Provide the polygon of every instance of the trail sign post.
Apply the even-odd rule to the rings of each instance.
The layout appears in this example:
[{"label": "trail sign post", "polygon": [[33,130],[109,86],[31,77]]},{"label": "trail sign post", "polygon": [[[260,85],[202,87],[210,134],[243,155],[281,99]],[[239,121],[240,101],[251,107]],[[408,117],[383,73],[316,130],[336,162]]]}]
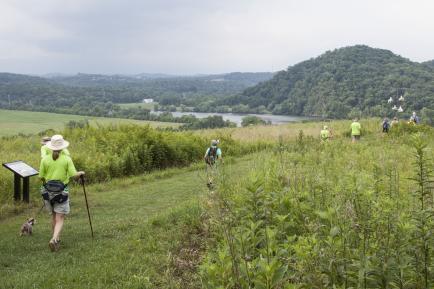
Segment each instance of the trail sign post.
[{"label": "trail sign post", "polygon": [[14,173],[14,199],[19,202],[20,198],[21,184],[21,179],[23,179],[23,190],[22,188],[23,196],[23,201],[29,203],[29,179],[30,177],[38,174],[38,171],[22,161],[13,161],[15,162],[3,163],[3,166],[8,169]]}]

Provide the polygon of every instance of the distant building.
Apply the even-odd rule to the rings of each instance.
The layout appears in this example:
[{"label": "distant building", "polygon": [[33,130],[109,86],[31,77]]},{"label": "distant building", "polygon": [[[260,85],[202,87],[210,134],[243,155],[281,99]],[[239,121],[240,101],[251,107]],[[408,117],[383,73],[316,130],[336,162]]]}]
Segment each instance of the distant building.
[{"label": "distant building", "polygon": [[143,99],[142,102],[145,103],[153,103],[154,102],[153,99]]}]

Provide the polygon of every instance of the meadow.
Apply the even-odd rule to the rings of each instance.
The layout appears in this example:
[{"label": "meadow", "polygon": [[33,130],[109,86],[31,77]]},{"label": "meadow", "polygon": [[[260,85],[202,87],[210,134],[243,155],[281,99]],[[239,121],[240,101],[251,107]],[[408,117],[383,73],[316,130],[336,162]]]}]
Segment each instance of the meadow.
[{"label": "meadow", "polygon": [[179,124],[163,122],[144,121],[128,119],[107,118],[101,117],[92,117],[75,115],[38,112],[7,110],[0,110],[0,137],[5,136],[12,136],[18,134],[35,134],[48,129],[61,130],[70,121],[78,121],[89,120],[90,124],[94,126],[100,125],[125,124],[150,125],[154,127],[178,127]]},{"label": "meadow", "polygon": [[[0,221],[0,273],[1,279],[0,288],[83,288],[102,288],[200,288],[200,280],[194,269],[200,259],[197,250],[205,250],[198,245],[195,250],[184,257],[184,250],[191,250],[189,245],[200,239],[203,233],[202,221],[203,215],[202,203],[208,192],[205,182],[205,174],[203,166],[195,166],[179,169],[171,169],[140,176],[118,179],[103,183],[88,186],[87,190],[93,221],[95,240],[91,238],[82,188],[77,185],[71,188],[72,212],[67,218],[62,241],[62,249],[54,255],[47,247],[50,234],[48,213],[43,212],[38,215],[38,207]],[[38,222],[32,237],[20,238],[18,234],[19,228],[25,216],[35,215]],[[252,159],[251,155],[232,163],[227,162],[228,170],[242,175],[248,172]],[[188,281],[188,287],[183,286]]]},{"label": "meadow", "polygon": [[408,125],[402,123],[386,135],[373,131],[366,131],[360,142],[352,144],[347,136],[338,137],[327,143],[301,133],[293,142],[279,142],[269,154],[259,156],[248,178],[242,179],[223,173],[220,179],[219,188],[209,199],[207,210],[212,228],[213,247],[206,254],[199,270],[205,288],[434,288],[433,246],[434,178],[434,130],[428,127]]},{"label": "meadow", "polygon": [[[412,288],[432,288],[434,281],[434,262],[431,252],[434,244],[433,231],[434,191],[433,186],[434,130],[426,126],[410,126],[403,123],[393,128],[388,135],[382,134],[379,119],[361,120],[363,130],[361,142],[352,145],[349,135],[349,121],[317,122],[186,132],[159,131],[149,127],[129,125],[65,129],[61,132],[71,141],[71,153],[79,166],[90,173],[88,191],[96,235],[95,240],[91,240],[81,188],[75,184],[72,188],[73,210],[67,221],[60,251],[54,255],[46,248],[49,237],[49,218],[43,213],[38,215],[35,235],[30,238],[18,238],[19,225],[29,216],[38,214],[37,180],[33,180],[31,205],[14,205],[7,197],[2,199],[3,209],[0,213],[0,262],[1,288],[172,288]],[[216,186],[210,190],[205,186],[206,176],[201,158],[210,138],[220,138],[225,160],[219,168]],[[0,158],[32,154],[31,164],[39,161],[38,136],[16,136],[2,139],[1,145],[9,152]],[[334,137],[328,142],[319,141],[319,131],[324,124],[332,128]],[[49,268],[55,264],[57,275],[36,268]],[[1,188],[10,188],[10,183],[1,183]],[[0,180],[11,179],[9,175],[0,176]],[[131,143],[125,146],[125,138]]]}]

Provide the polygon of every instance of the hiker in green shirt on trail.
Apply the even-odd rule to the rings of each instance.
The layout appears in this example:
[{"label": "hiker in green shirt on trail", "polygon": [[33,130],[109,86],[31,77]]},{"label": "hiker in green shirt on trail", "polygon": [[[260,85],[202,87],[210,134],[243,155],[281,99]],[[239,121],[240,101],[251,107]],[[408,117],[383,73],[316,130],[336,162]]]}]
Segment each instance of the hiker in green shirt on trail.
[{"label": "hiker in green shirt on trail", "polygon": [[351,130],[352,142],[354,143],[360,140],[361,130],[361,124],[359,123],[357,118],[356,117],[353,121],[353,123],[351,125]]},{"label": "hiker in green shirt on trail", "polygon": [[[50,155],[52,154],[52,150],[49,149],[46,145],[51,139],[51,137],[46,136],[42,138],[41,143],[41,158],[42,160],[45,156]],[[62,150],[61,153],[70,156],[70,154],[69,152],[66,148]]]},{"label": "hiker in green shirt on trail", "polygon": [[219,162],[223,162],[221,149],[218,147],[219,141],[220,140],[213,140],[211,141],[211,145],[206,151],[204,157],[205,162],[207,165],[206,169],[207,171],[207,180],[208,178],[207,184],[208,188],[212,189],[214,179],[217,173],[217,165]]},{"label": "hiker in green shirt on trail", "polygon": [[327,126],[324,126],[320,133],[321,140],[324,142],[330,139],[331,138],[331,134]]},{"label": "hiker in green shirt on trail", "polygon": [[65,141],[61,135],[54,135],[51,140],[46,142],[46,147],[52,151],[51,155],[47,155],[41,159],[39,176],[43,183],[41,189],[41,193],[44,200],[45,207],[52,215],[52,237],[49,242],[49,248],[53,251],[58,251],[60,244],[60,234],[63,227],[65,215],[69,214],[70,210],[69,197],[69,190],[68,185],[71,178],[78,179],[85,174],[83,171],[77,171],[69,155],[61,152],[69,146],[69,142]]}]

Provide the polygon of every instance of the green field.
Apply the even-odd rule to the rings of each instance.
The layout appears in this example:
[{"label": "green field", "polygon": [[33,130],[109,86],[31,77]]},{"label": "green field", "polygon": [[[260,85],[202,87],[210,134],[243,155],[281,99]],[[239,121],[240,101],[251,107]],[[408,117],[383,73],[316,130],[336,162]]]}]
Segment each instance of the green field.
[{"label": "green field", "polygon": [[[401,123],[393,127],[389,134],[383,134],[377,119],[362,120],[362,134],[359,143],[352,143],[348,129],[351,121],[336,121],[327,124],[334,130],[334,138],[323,143],[318,137],[322,123],[312,123],[220,131],[220,136],[231,135],[242,143],[256,144],[268,139],[268,146],[259,146],[255,153],[235,158],[228,157],[230,150],[242,147],[228,136],[221,138],[222,144],[232,144],[224,147],[225,162],[218,172],[215,189],[207,190],[204,166],[201,162],[182,168],[174,168],[133,176],[115,178],[88,186],[88,191],[96,236],[95,240],[91,241],[83,195],[80,186],[71,186],[72,213],[66,220],[60,252],[50,253],[47,244],[50,237],[49,218],[46,214],[37,215],[38,223],[33,237],[18,237],[19,228],[26,218],[38,214],[38,202],[28,206],[8,203],[2,218],[0,209],[0,288],[186,288],[190,289],[241,288],[291,289],[300,288],[396,288],[417,289],[434,288],[434,216],[433,172],[434,164],[434,132],[431,127]],[[14,139],[5,140],[5,152],[20,149]],[[107,135],[106,143],[97,141],[110,151],[108,144],[126,138]],[[206,139],[217,136],[217,131],[207,130],[200,133]],[[181,133],[163,132],[178,141]],[[37,200],[38,192],[34,187],[32,202]],[[94,171],[103,171],[95,164]]]},{"label": "green field", "polygon": [[[30,214],[36,215],[38,207],[0,222],[0,273],[1,279],[0,288],[78,288],[82,289],[89,288],[185,288],[178,283],[179,274],[174,274],[169,271],[172,258],[167,254],[175,254],[194,226],[199,226],[202,212],[200,200],[207,195],[208,190],[205,184],[205,174],[203,166],[196,165],[189,168],[168,170],[131,178],[119,179],[108,183],[89,186],[87,190],[92,213],[95,239],[91,239],[83,193],[80,187],[76,186],[71,190],[72,198],[71,213],[66,220],[61,249],[58,253],[51,253],[48,247],[50,235],[49,216],[45,213],[38,214],[33,237],[18,237],[19,227]],[[253,156],[248,156],[233,164],[229,162],[225,165],[230,172],[237,172],[238,176],[244,176],[251,166]],[[189,284],[197,283],[197,276],[188,276]]]},{"label": "green field", "polygon": [[118,105],[122,108],[140,108],[152,110],[154,109],[155,103],[123,103],[119,104],[116,105]]},{"label": "green field", "polygon": [[110,118],[81,116],[77,115],[60,114],[41,112],[18,111],[8,110],[0,110],[0,137],[14,135],[21,133],[22,134],[34,134],[49,129],[54,129],[56,130],[63,129],[66,123],[72,120],[76,121],[88,119],[92,125],[99,124],[103,125],[112,124],[123,124],[127,123],[143,125],[141,124],[148,124],[155,127],[161,127],[178,126],[179,124],[160,122],[145,121],[125,119]]}]

